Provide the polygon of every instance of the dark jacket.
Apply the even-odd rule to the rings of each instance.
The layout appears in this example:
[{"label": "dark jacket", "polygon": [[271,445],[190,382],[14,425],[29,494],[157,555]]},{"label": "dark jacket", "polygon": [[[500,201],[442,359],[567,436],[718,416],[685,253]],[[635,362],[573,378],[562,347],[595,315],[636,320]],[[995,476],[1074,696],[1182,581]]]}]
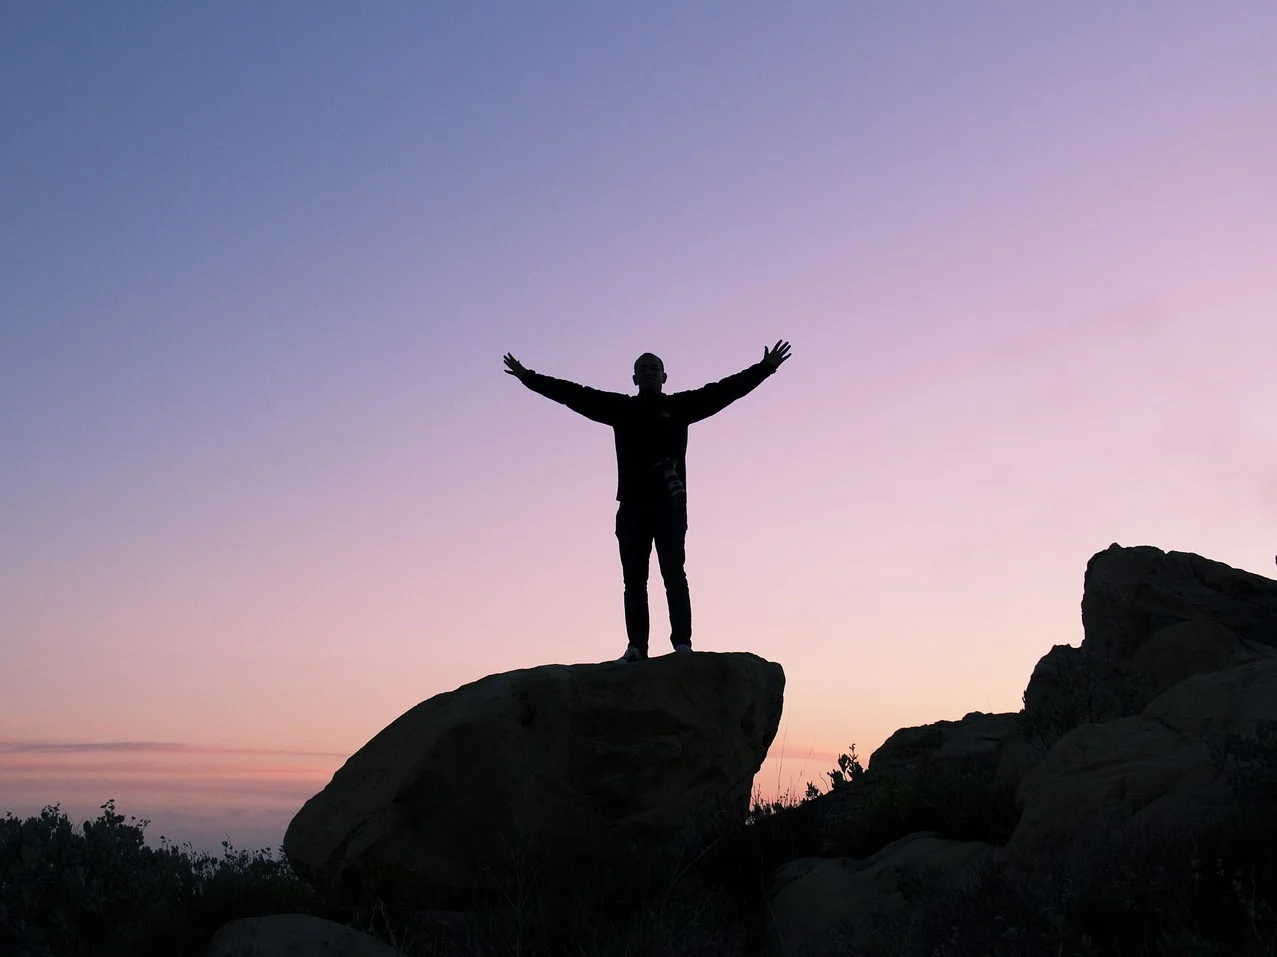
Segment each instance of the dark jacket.
[{"label": "dark jacket", "polygon": [[575,383],[531,372],[522,380],[528,388],[614,430],[618,474],[617,501],[625,503],[653,504],[668,501],[668,492],[656,464],[665,459],[671,460],[685,486],[687,481],[685,457],[689,425],[713,415],[751,391],[776,370],[760,362],[743,371],[697,389],[685,392],[631,395],[601,391]]}]

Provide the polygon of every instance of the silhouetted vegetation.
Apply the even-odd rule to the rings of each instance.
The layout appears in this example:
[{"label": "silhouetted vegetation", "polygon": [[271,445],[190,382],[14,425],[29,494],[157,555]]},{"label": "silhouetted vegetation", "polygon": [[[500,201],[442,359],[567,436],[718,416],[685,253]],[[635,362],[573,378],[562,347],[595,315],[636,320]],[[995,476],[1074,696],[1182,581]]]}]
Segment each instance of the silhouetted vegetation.
[{"label": "silhouetted vegetation", "polygon": [[1277,803],[1277,721],[1265,720],[1254,721],[1254,730],[1251,734],[1226,733],[1211,745],[1212,763],[1224,776],[1234,794],[1244,802],[1258,805]]},{"label": "silhouetted vegetation", "polygon": [[156,849],[144,845],[145,820],[127,824],[109,800],[98,817],[77,830],[57,805],[45,808],[40,814],[21,821],[8,813],[0,823],[0,953],[14,957],[60,957],[198,953],[219,926],[237,917],[306,910],[318,905],[316,894],[268,851],[236,851],[226,842],[220,857],[166,844]]}]

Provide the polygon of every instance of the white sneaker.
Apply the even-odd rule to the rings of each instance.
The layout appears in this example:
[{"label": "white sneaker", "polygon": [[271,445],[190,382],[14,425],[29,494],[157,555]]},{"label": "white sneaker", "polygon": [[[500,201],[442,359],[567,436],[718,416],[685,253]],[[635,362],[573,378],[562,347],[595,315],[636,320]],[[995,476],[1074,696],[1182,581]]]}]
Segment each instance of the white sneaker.
[{"label": "white sneaker", "polygon": [[633,645],[628,645],[626,652],[616,661],[619,663],[634,663],[646,659],[647,655],[645,651]]},{"label": "white sneaker", "polygon": [[679,644],[674,646],[674,650],[677,652],[691,652],[692,650],[690,644]]}]

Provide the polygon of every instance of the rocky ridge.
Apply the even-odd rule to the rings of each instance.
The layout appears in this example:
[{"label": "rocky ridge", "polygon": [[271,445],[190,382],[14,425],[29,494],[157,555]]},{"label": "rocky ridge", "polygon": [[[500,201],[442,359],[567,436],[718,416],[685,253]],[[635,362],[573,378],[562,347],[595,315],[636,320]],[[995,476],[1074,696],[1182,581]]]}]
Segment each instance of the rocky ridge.
[{"label": "rocky ridge", "polygon": [[[883,933],[936,891],[960,889],[991,868],[1119,828],[1161,822],[1189,828],[1239,806],[1248,781],[1273,785],[1269,756],[1238,745],[1277,727],[1277,582],[1196,555],[1115,544],[1091,558],[1083,581],[1081,645],[1052,647],[1033,669],[1020,712],[966,715],[896,732],[870,756],[867,769],[825,794],[777,813],[789,853],[766,872],[765,952],[787,956],[886,953]],[[637,847],[705,848],[704,834],[688,836],[689,820],[738,824],[746,813],[750,782],[777,730],[783,694],[782,669],[755,656],[698,654],[653,660],[640,669],[605,665],[553,666],[494,676],[420,704],[368,743],[296,817],[285,846],[298,869],[319,879],[356,871],[368,860],[414,868],[433,888],[474,889],[484,882],[483,856],[529,832],[580,845],[600,840]],[[856,828],[903,800],[925,805],[939,790],[958,787],[1005,818],[945,831]]]}]

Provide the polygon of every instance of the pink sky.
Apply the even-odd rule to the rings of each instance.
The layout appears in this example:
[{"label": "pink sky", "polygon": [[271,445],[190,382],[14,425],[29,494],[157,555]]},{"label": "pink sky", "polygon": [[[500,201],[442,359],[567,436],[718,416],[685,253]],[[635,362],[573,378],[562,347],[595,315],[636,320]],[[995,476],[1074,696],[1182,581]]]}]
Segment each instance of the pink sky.
[{"label": "pink sky", "polygon": [[[690,431],[688,565],[698,649],[753,651],[786,667],[786,717],[758,783],[766,794],[816,780],[853,741],[864,757],[898,727],[1016,708],[1034,662],[1054,644],[1079,642],[1082,575],[1089,556],[1115,542],[1196,552],[1264,575],[1274,574],[1277,456],[1271,362],[1277,351],[1277,7],[1266,4],[1080,4],[1048,9],[991,1],[957,11],[830,5],[782,15],[766,4],[450,12],[406,7],[364,15],[236,8],[127,17],[43,7],[0,13],[0,113],[16,147],[0,151],[0,263],[0,523],[0,807],[25,816],[54,801],[80,819],[109,798],[173,840],[274,846],[295,809],[363,742],[418,701],[499,670],[615,658],[624,648],[610,432],[526,390],[500,370],[507,350],[538,372],[626,392],[633,358],[649,349],[665,358],[670,390],[694,388],[747,367],[783,336],[794,357],[754,393]],[[662,649],[666,609],[653,561],[653,650]]]}]

